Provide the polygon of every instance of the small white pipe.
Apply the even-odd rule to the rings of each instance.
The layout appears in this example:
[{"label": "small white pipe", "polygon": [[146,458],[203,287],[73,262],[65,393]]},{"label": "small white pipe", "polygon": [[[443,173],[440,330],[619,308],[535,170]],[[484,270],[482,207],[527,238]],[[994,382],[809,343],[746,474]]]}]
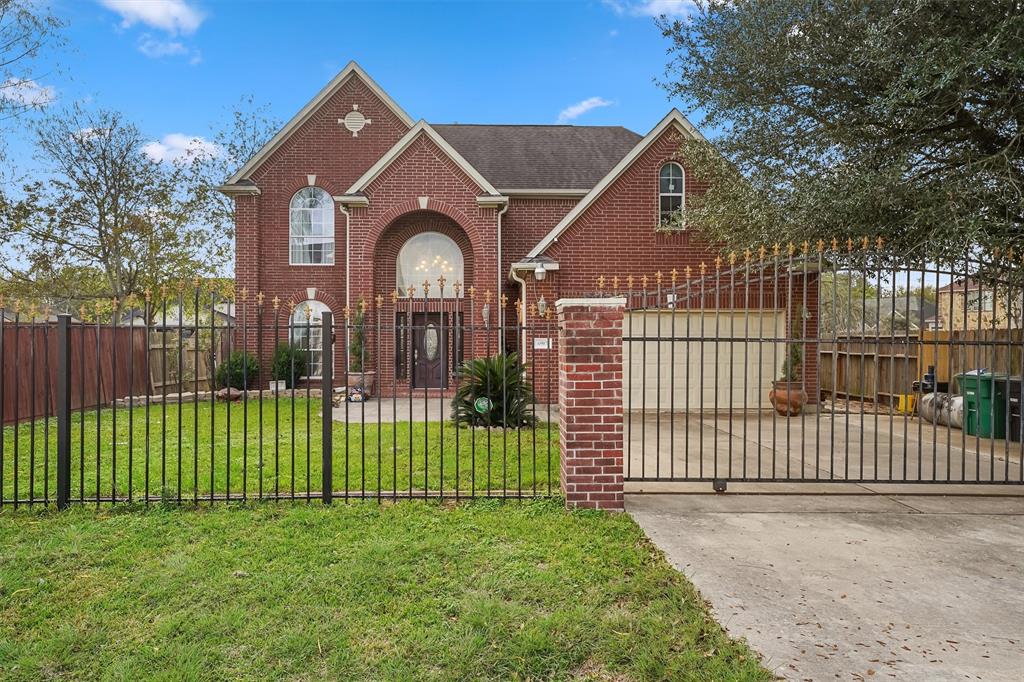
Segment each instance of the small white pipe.
[{"label": "small white pipe", "polygon": [[[351,214],[344,204],[339,203],[339,209],[345,216],[345,230],[346,234],[345,241],[345,302],[346,308],[350,308],[350,247],[351,243],[350,238],[350,228]],[[345,335],[345,348],[350,348],[349,328],[346,320]]]},{"label": "small white pipe", "polygon": [[510,278],[519,283],[521,292],[520,299],[519,321],[521,329],[521,342],[520,349],[521,355],[520,359],[525,365],[525,360],[527,353],[526,342],[527,344],[527,338],[525,326],[526,316],[526,308],[527,284],[526,280],[519,276],[515,270],[511,268],[510,273]]}]

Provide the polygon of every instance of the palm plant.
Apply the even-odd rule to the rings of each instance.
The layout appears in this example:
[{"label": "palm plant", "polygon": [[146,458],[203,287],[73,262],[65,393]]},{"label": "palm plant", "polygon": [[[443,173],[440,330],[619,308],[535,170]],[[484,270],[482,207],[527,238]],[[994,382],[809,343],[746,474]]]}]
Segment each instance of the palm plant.
[{"label": "palm plant", "polygon": [[511,428],[533,425],[536,419],[530,408],[533,398],[532,387],[526,377],[525,368],[517,353],[467,360],[457,370],[458,388],[451,404],[453,421],[457,424]]}]

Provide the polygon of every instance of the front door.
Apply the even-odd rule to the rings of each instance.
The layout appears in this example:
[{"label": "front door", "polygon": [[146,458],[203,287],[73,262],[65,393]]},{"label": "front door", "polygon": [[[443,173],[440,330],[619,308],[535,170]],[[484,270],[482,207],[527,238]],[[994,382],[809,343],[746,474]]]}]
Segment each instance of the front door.
[{"label": "front door", "polygon": [[413,320],[413,386],[417,388],[446,388],[449,329],[445,326],[442,330],[442,313],[414,313]]}]

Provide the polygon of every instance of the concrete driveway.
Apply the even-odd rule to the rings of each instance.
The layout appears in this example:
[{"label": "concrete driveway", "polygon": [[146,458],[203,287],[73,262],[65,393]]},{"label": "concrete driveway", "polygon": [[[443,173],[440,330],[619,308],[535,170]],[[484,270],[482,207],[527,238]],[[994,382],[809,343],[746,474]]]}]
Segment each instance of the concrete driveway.
[{"label": "concrete driveway", "polygon": [[711,603],[718,619],[732,635],[745,638],[762,655],[766,666],[789,680],[965,680],[1024,680],[1024,489],[987,488],[984,495],[712,495],[627,495],[626,508],[676,567],[688,576]]}]

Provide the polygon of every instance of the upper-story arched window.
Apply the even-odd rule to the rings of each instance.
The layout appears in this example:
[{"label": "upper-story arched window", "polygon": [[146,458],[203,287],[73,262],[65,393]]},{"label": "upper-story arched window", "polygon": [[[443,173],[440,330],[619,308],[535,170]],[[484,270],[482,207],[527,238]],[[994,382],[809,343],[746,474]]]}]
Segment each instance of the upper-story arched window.
[{"label": "upper-story arched window", "polygon": [[659,208],[660,222],[662,226],[683,227],[683,214],[685,207],[685,178],[683,169],[678,163],[670,162],[662,166],[659,175]]},{"label": "upper-story arched window", "polygon": [[334,265],[334,207],[332,197],[320,187],[304,187],[291,198],[289,214],[289,230],[290,236],[289,259],[290,265]]},{"label": "upper-story arched window", "polygon": [[[415,287],[416,297],[423,297],[423,282],[429,282],[428,297],[439,299],[442,295],[438,281],[442,274],[446,281],[443,295],[446,299],[456,297],[454,286],[456,280],[465,286],[464,257],[458,244],[446,235],[436,232],[423,232],[412,237],[403,245],[399,252],[396,265],[396,287],[400,296],[407,296],[409,287]],[[463,296],[461,287],[458,296]]]}]

